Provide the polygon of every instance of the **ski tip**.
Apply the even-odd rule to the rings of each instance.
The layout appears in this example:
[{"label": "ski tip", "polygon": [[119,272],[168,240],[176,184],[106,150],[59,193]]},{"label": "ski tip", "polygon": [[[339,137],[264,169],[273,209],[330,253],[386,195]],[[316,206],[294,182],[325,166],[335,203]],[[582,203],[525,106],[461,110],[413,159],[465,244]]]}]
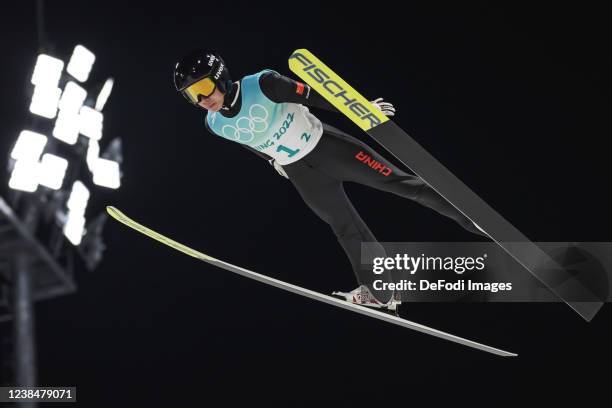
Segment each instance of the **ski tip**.
[{"label": "ski tip", "polygon": [[300,53],[298,54],[310,53],[307,49],[303,48],[299,48],[299,49],[294,50],[292,54],[292,55],[296,54]]},{"label": "ski tip", "polygon": [[117,207],[111,206],[106,206],[106,210],[109,215],[114,218],[117,219],[117,217],[122,215],[121,211],[116,208]]}]

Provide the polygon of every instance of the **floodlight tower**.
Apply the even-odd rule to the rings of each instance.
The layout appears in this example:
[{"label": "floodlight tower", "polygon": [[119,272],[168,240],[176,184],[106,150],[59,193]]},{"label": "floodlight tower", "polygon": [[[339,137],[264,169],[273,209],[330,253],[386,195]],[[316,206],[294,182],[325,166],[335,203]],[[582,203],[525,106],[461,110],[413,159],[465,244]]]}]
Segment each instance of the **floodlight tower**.
[{"label": "floodlight tower", "polygon": [[87,211],[92,189],[97,186],[109,189],[118,189],[121,183],[121,142],[119,138],[111,141],[107,149],[113,152],[110,158],[106,151],[100,155],[100,143],[103,133],[103,109],[113,87],[113,80],[108,78],[95,99],[88,93],[87,84],[96,56],[82,45],[76,45],[67,65],[59,58],[43,53],[38,55],[31,79],[32,97],[29,110],[32,115],[29,126],[20,132],[10,153],[8,164],[9,173],[7,201],[0,196],[0,322],[12,320],[14,329],[12,341],[14,362],[12,385],[36,387],[36,362],[34,323],[34,302],[74,292],[76,288],[74,277],[74,255],[80,255],[88,269],[94,269],[101,260],[104,247],[101,237],[105,215],[92,216]]}]

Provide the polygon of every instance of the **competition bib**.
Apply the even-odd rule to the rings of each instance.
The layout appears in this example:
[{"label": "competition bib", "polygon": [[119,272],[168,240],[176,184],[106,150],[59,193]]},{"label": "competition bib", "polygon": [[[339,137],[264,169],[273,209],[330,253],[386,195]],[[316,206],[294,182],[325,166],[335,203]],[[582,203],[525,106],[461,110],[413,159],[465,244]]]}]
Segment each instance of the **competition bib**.
[{"label": "competition bib", "polygon": [[287,165],[300,159],[310,152],[316,145],[322,135],[322,124],[305,106],[293,103],[275,103],[268,99],[261,90],[259,86],[259,79],[262,74],[270,71],[264,70],[259,73],[245,77],[241,81],[241,110],[233,117],[229,118],[224,116],[219,112],[208,112],[206,120],[211,130],[216,134],[229,140],[247,145],[272,157],[281,165]]}]

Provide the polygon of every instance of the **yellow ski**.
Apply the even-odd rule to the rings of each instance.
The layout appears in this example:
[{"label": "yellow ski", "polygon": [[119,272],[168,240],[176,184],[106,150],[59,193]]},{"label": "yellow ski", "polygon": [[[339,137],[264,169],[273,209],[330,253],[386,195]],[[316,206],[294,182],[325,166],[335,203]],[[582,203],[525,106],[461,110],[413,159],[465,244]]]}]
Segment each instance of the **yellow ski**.
[{"label": "yellow ski", "polygon": [[[468,218],[536,278],[589,322],[603,305],[602,300],[582,282],[588,280],[562,268],[547,254],[492,208],[404,131],[375,107],[371,103],[314,55],[306,49],[298,49],[289,57],[289,66],[291,70],[368,134]],[[555,275],[546,272],[542,265],[555,265]]]}]

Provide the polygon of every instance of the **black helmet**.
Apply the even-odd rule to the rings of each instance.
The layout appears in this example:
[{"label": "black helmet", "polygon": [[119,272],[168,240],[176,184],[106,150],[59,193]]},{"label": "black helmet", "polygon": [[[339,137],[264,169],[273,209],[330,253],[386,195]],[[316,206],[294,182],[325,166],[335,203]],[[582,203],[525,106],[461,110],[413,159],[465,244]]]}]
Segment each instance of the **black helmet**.
[{"label": "black helmet", "polygon": [[[176,64],[174,70],[174,83],[176,88],[190,103],[197,104],[199,95],[188,91],[189,87],[199,81],[207,77],[211,80],[215,87],[225,94],[231,90],[232,82],[227,68],[225,63],[220,55],[214,51],[203,49],[198,49],[192,51],[180,59]],[[214,88],[213,89],[210,93],[214,92]]]}]

